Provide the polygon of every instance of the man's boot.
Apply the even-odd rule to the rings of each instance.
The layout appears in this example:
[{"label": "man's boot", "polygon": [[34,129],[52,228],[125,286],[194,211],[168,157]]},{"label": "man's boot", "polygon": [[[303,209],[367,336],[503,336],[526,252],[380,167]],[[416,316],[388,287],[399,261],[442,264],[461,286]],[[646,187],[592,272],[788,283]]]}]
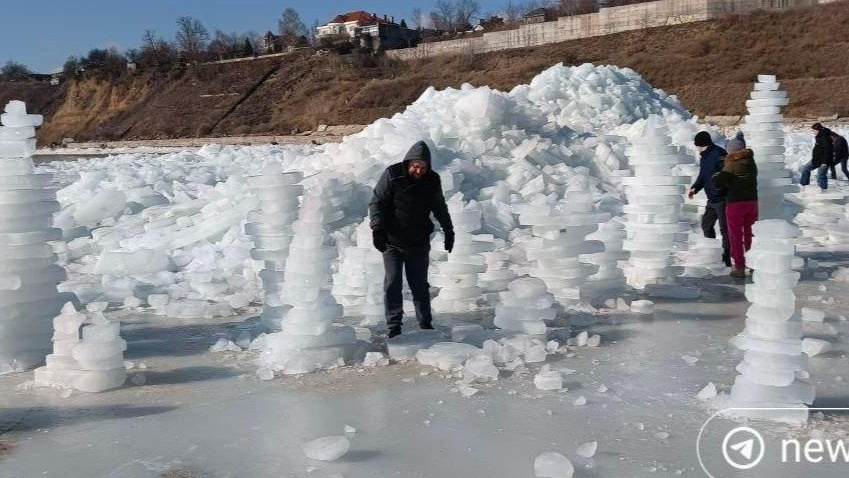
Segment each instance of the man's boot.
[{"label": "man's boot", "polygon": [[400,327],[390,327],[388,331],[388,338],[390,339],[402,334],[401,329]]},{"label": "man's boot", "polygon": [[731,267],[732,265],[730,255],[728,252],[724,252],[723,251],[722,260],[726,267]]}]

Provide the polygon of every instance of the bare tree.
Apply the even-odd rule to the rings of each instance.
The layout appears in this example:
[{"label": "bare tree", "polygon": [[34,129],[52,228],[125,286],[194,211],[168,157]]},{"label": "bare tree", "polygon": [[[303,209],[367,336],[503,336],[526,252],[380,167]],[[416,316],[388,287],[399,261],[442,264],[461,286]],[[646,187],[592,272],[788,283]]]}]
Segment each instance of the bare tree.
[{"label": "bare tree", "polygon": [[209,39],[209,34],[207,30],[200,21],[191,17],[184,16],[177,19],[177,29],[176,39],[179,51],[187,61],[194,62],[201,60]]},{"label": "bare tree", "polygon": [[24,81],[28,79],[32,73],[30,69],[25,65],[16,61],[8,60],[0,69],[0,77],[4,81],[9,82]]},{"label": "bare tree", "polygon": [[413,24],[415,29],[420,30],[424,27],[424,15],[420,7],[414,7],[411,13],[411,21]]},{"label": "bare tree", "polygon": [[305,24],[302,21],[298,12],[291,7],[285,9],[278,23],[278,30],[281,37],[281,44],[286,47],[291,46],[297,46],[300,42],[302,37],[308,37]]},{"label": "bare tree", "polygon": [[449,0],[440,0],[436,2],[434,11],[431,14],[431,18],[434,24],[435,29],[454,32],[457,15],[457,10],[454,3]]},{"label": "bare tree", "polygon": [[143,68],[151,66],[158,68],[170,67],[174,63],[176,55],[173,47],[169,42],[162,38],[157,36],[153,30],[146,30],[143,35],[142,40],[142,44],[139,59],[139,66]]},{"label": "bare tree", "polygon": [[509,1],[504,5],[502,14],[505,18],[505,22],[509,25],[513,25],[517,23],[520,19],[522,15],[521,8],[519,4],[515,3],[511,0],[507,0]]},{"label": "bare tree", "polygon": [[562,16],[577,15],[590,13],[598,11],[598,4],[597,0],[559,0],[557,7],[558,14]]},{"label": "bare tree", "polygon": [[228,59],[237,57],[241,52],[243,45],[241,41],[241,36],[235,32],[228,33],[220,30],[216,30],[214,38],[209,44],[208,48],[209,52],[213,54],[220,60]]},{"label": "bare tree", "polygon": [[454,7],[456,11],[455,18],[455,29],[463,31],[471,27],[472,18],[480,14],[481,8],[477,0],[456,0]]}]

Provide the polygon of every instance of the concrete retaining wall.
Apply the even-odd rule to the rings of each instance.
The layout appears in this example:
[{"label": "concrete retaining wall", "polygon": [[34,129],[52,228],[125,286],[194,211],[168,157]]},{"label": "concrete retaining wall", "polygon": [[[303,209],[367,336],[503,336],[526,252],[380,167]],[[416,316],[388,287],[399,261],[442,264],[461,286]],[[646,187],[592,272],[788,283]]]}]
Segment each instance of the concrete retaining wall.
[{"label": "concrete retaining wall", "polygon": [[556,21],[525,25],[513,30],[486,33],[480,37],[425,43],[413,48],[386,51],[387,56],[394,59],[407,60],[454,54],[473,54],[528,47],[626,31],[715,19],[731,13],[743,13],[759,9],[779,10],[794,7],[830,3],[847,0],[661,0],[653,2],[600,9],[598,13],[561,17]]}]

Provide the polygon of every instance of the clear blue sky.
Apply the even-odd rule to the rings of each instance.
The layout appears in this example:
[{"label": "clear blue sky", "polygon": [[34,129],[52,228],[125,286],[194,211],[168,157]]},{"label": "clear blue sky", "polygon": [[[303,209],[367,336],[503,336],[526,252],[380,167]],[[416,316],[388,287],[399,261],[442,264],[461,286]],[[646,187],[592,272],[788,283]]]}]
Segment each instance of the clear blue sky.
[{"label": "clear blue sky", "polygon": [[[159,35],[171,39],[174,35],[176,17],[191,16],[202,21],[211,34],[217,29],[241,32],[252,30],[262,33],[268,30],[275,30],[279,16],[287,6],[297,9],[308,28],[315,20],[325,23],[336,14],[356,10],[362,10],[395,16],[397,22],[403,17],[409,19],[412,8],[418,6],[427,12],[437,0],[291,0],[287,1],[259,0],[35,0],[4,0],[0,17],[0,65],[11,59],[23,63],[38,72],[47,72],[62,65],[68,56],[84,54],[93,48],[115,46],[122,50],[138,46],[144,29],[155,30]],[[478,0],[484,13],[497,13],[507,0]]]}]

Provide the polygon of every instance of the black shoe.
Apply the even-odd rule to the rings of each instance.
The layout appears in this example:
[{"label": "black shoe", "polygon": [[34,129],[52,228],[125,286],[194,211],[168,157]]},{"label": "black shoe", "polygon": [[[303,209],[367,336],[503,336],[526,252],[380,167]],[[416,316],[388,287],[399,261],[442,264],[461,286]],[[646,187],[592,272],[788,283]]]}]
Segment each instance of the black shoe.
[{"label": "black shoe", "polygon": [[399,328],[391,328],[393,329],[389,329],[388,336],[390,339],[399,335],[401,335],[401,329]]},{"label": "black shoe", "polygon": [[423,324],[425,325],[420,325],[420,329],[423,330],[434,330],[434,328],[432,324]]},{"label": "black shoe", "polygon": [[722,260],[726,267],[731,267],[732,265],[730,257],[727,255],[723,254]]}]

